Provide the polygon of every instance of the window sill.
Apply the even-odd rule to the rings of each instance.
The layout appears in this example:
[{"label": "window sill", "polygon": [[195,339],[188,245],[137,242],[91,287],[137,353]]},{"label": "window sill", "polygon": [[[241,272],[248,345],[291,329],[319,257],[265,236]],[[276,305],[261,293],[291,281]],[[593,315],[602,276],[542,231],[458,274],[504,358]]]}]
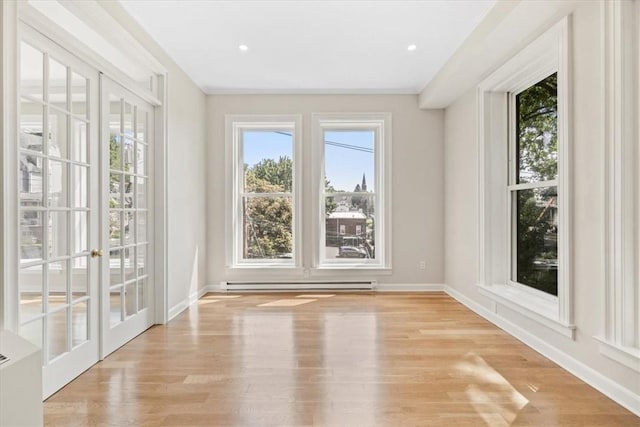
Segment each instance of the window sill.
[{"label": "window sill", "polygon": [[301,268],[292,263],[259,263],[255,263],[237,264],[225,267],[229,269],[260,268],[281,268],[290,269]]},{"label": "window sill", "polygon": [[488,285],[478,285],[480,293],[494,301],[550,329],[559,334],[571,339],[575,339],[575,335],[576,325],[568,324],[560,320],[558,314],[558,303],[542,296],[538,296],[513,286],[501,284]]},{"label": "window sill", "polygon": [[354,278],[361,278],[366,277],[367,280],[378,276],[384,276],[393,274],[392,269],[378,266],[367,266],[348,264],[334,266],[330,265],[311,268],[306,268],[298,266],[274,265],[256,264],[258,265],[249,265],[227,266],[225,269],[226,276],[230,279],[243,279],[263,278],[289,280],[303,280],[311,278],[325,278],[334,277],[338,274],[343,277]]},{"label": "window sill", "polygon": [[293,265],[279,264],[249,264],[245,265],[241,265],[227,266],[225,269],[227,273],[240,272],[245,271],[249,271],[257,273],[266,272],[283,272],[289,274],[297,274],[295,273],[303,274],[304,270],[302,267],[297,266]]},{"label": "window sill", "polygon": [[600,337],[594,337],[599,343],[600,352],[605,356],[637,372],[640,372],[640,349],[618,345]]}]

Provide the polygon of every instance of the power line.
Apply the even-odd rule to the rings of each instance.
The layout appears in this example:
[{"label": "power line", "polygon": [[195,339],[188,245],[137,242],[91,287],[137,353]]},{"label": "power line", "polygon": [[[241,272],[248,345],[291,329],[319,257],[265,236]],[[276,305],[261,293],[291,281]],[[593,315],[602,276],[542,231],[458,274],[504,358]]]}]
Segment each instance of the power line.
[{"label": "power line", "polygon": [[[355,145],[336,142],[335,141],[325,140],[324,142],[329,145],[352,150],[357,151],[369,153],[373,154],[374,150],[370,148],[362,147]],[[273,131],[275,133],[288,136],[292,136],[292,134],[287,132],[281,131]]]},{"label": "power line", "polygon": [[373,153],[373,149],[370,149],[365,147],[361,147],[353,145],[341,143],[325,140],[325,143],[328,145],[336,146],[336,147],[354,150],[355,151],[359,151],[369,153]]}]

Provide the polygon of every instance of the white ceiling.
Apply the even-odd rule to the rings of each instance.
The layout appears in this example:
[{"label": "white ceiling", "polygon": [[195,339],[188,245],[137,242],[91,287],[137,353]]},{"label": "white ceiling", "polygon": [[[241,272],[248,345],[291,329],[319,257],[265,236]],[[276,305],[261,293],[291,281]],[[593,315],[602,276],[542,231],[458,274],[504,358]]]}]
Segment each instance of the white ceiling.
[{"label": "white ceiling", "polygon": [[[490,0],[369,1],[365,0],[336,1],[320,0],[191,1],[120,0],[123,6],[206,93],[417,93],[426,85],[482,19],[496,1]],[[242,53],[237,47],[245,43],[250,49]],[[406,47],[416,43],[417,49],[411,53]]]}]

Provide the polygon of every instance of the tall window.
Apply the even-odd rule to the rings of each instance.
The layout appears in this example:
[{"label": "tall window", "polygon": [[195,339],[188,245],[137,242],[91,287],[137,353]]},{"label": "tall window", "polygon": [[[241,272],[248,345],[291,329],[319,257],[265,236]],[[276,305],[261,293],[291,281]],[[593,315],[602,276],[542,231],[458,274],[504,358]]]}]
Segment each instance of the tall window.
[{"label": "tall window", "polygon": [[295,178],[297,165],[295,160],[297,135],[299,119],[283,120],[279,117],[269,121],[264,118],[255,121],[248,117],[229,117],[228,122],[233,140],[233,193],[232,250],[233,258],[230,264],[234,266],[287,265],[297,265],[297,230],[296,189],[298,185]]},{"label": "tall window", "polygon": [[390,126],[388,115],[370,114],[366,115],[315,115],[315,144],[319,151],[316,160],[323,160],[319,169],[320,211],[319,266],[388,268],[388,229],[386,219],[389,215],[388,202],[385,198],[385,186],[388,191],[389,164],[388,133]]},{"label": "tall window", "polygon": [[511,136],[511,168],[509,189],[512,206],[512,248],[511,279],[517,283],[531,287],[552,295],[558,296],[558,229],[559,225],[558,204],[558,126],[557,72],[510,97],[514,123]]},{"label": "tall window", "polygon": [[569,119],[570,95],[570,72],[569,19],[565,17],[488,76],[478,87],[479,153],[479,179],[478,195],[479,217],[479,252],[478,277],[479,292],[495,301],[568,338],[574,338],[576,328],[573,322],[571,223],[571,130]]}]

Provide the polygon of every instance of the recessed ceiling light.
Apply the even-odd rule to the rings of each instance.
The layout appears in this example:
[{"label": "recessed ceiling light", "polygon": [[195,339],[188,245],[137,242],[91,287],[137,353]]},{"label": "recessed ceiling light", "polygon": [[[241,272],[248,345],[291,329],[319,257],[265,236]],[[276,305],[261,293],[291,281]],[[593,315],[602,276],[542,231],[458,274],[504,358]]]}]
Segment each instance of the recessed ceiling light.
[{"label": "recessed ceiling light", "polygon": [[243,44],[240,44],[242,45],[238,45],[240,46],[238,47],[240,51],[244,51],[243,52],[248,51],[248,49],[249,49],[247,45]]},{"label": "recessed ceiling light", "polygon": [[415,51],[417,48],[418,47],[414,44],[411,44],[407,47],[408,51]]}]

